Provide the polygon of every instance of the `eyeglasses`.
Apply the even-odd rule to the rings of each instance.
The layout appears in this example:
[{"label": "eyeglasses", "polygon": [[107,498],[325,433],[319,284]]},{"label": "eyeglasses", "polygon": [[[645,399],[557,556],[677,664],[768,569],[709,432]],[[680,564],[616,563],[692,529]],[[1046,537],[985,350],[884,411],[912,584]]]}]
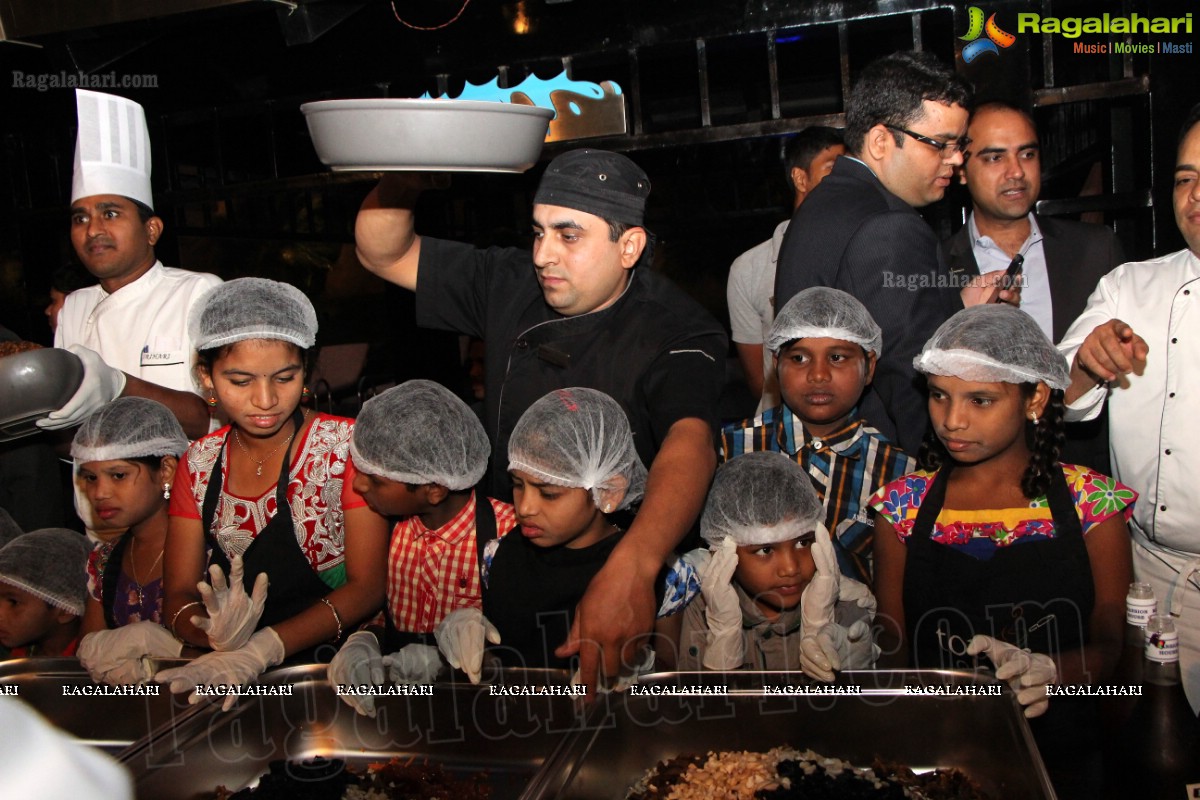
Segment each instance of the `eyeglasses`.
[{"label": "eyeglasses", "polygon": [[949,141],[942,141],[913,132],[904,128],[884,123],[884,127],[895,132],[904,134],[922,143],[932,147],[941,153],[951,156],[957,153],[964,153],[972,140],[968,137],[964,136],[958,139]]}]

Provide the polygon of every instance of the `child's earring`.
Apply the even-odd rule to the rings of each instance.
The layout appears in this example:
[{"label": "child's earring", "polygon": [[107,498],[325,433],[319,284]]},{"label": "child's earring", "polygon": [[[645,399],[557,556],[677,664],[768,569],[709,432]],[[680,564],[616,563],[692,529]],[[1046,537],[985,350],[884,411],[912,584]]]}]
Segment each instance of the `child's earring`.
[{"label": "child's earring", "polygon": [[1033,425],[1036,426],[1040,423],[1040,419],[1036,413],[1030,413],[1029,417]]},{"label": "child's earring", "polygon": [[171,483],[163,483],[163,500],[169,500],[171,496]]},{"label": "child's earring", "polygon": [[217,404],[217,400],[216,400],[215,396],[210,395],[206,401],[207,405],[211,408],[215,408]]},{"label": "child's earring", "polygon": [[606,514],[611,513],[611,503],[606,503],[602,511]]},{"label": "child's earring", "polygon": [[302,390],[302,399],[306,399],[309,398],[311,393],[309,388],[306,385]]}]

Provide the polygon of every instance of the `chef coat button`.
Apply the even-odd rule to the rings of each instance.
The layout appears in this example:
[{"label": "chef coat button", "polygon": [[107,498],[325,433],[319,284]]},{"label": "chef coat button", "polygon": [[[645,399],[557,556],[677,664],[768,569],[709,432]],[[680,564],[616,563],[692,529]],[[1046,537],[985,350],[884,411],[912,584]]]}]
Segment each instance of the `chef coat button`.
[{"label": "chef coat button", "polygon": [[1169,398],[1173,398],[1175,397],[1175,393],[1174,392],[1170,392],[1168,396]]},{"label": "chef coat button", "polygon": [[515,344],[520,349],[528,349],[529,345],[528,341],[524,339],[518,339]]},{"label": "chef coat button", "polygon": [[1171,340],[1172,345],[1173,344],[1177,343],[1178,339],[1175,337],[1174,336]]},{"label": "chef coat button", "polygon": [[1183,293],[1186,296],[1190,295],[1190,290],[1185,289]]},{"label": "chef coat button", "polygon": [[1164,505],[1160,506],[1160,511],[1161,511],[1165,512],[1167,509],[1168,508]]},{"label": "chef coat button", "polygon": [[1171,450],[1169,449],[1167,449],[1164,451],[1166,455],[1170,455],[1171,454]]}]

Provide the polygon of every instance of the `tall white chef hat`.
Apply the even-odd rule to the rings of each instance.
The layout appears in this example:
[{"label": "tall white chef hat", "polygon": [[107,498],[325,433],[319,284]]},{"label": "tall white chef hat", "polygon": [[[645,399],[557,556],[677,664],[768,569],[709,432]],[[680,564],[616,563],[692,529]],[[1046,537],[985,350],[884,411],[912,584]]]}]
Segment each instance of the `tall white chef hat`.
[{"label": "tall white chef hat", "polygon": [[140,105],[125,98],[98,92],[76,89],[78,129],[71,197],[72,203],[83,197],[106,194],[122,195],[153,209],[153,203],[150,179],[151,169],[150,143],[144,112]]}]

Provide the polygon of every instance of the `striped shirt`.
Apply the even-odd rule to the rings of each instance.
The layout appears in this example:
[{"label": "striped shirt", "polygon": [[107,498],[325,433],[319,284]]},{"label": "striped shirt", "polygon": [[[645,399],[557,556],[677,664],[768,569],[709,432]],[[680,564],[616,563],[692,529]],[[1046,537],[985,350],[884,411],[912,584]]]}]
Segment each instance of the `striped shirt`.
[{"label": "striped shirt", "polygon": [[[396,628],[404,632],[430,633],[446,614],[460,608],[482,608],[482,595],[475,532],[476,497],[475,492],[456,516],[440,528],[431,531],[415,515],[398,523],[393,530],[389,550],[387,589],[388,611]],[[502,537],[517,525],[512,505],[489,498],[495,515],[497,535]]]},{"label": "striped shirt", "polygon": [[720,454],[723,462],[742,454],[758,451],[782,452],[788,455],[807,471],[825,508],[825,524],[833,536],[840,569],[844,575],[871,585],[871,548],[875,515],[869,500],[879,488],[915,469],[915,461],[875,429],[858,420],[824,438],[809,437],[800,419],[782,404],[751,419],[725,427],[721,434]]}]

